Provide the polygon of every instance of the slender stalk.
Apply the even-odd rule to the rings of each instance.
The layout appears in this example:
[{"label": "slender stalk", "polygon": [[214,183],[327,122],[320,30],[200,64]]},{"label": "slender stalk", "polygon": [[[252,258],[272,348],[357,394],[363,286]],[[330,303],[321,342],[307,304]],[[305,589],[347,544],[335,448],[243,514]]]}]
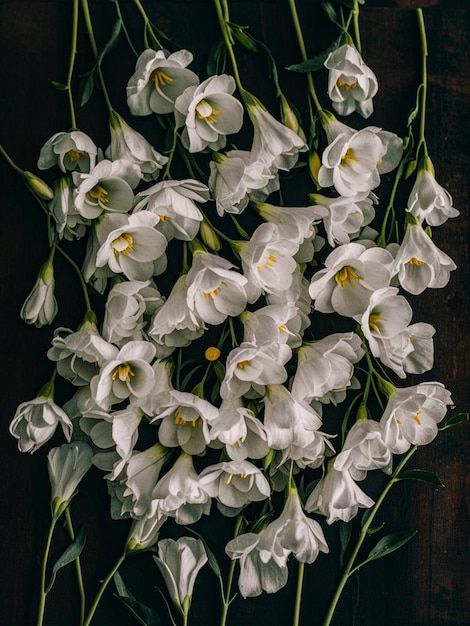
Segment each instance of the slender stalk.
[{"label": "slender stalk", "polygon": [[111,570],[104,580],[92,604],[88,614],[83,623],[83,626],[89,626],[100,601],[109,583],[112,579],[115,573],[116,573],[126,557],[126,552],[124,552],[119,558],[116,563]]},{"label": "slender stalk", "polygon": [[305,565],[304,562],[298,562],[298,572],[296,594],[294,611],[293,622],[293,626],[299,626],[300,622],[300,615],[302,595]]},{"label": "slender stalk", "polygon": [[71,41],[69,66],[66,85],[67,85],[67,89],[71,121],[71,128],[76,130],[76,120],[73,96],[71,85],[77,49],[78,16],[79,0],[73,0],[72,26]]},{"label": "slender stalk", "polygon": [[81,285],[84,298],[86,304],[87,312],[91,312],[92,310],[91,304],[86,284],[81,271],[79,267],[75,261],[55,242],[52,243],[53,248],[59,251],[62,256],[67,260],[69,264],[73,267],[77,274]]},{"label": "slender stalk", "polygon": [[41,567],[40,584],[40,593],[37,622],[37,626],[42,626],[44,617],[46,594],[46,578],[47,564],[54,531],[57,521],[60,518],[53,514],[49,529]]},{"label": "slender stalk", "polygon": [[360,54],[362,52],[361,47],[361,41],[359,23],[359,4],[358,0],[354,0],[354,6],[352,12],[353,21],[354,35],[356,47]]},{"label": "slender stalk", "polygon": [[178,138],[176,124],[173,129],[173,134],[172,143],[169,154],[168,159],[162,178],[164,180],[171,179],[170,169],[177,146],[177,140]]},{"label": "slender stalk", "polygon": [[[75,560],[75,564],[78,588],[79,588],[80,602],[80,624],[84,624],[83,623],[85,616],[85,612],[86,598],[85,593],[82,573],[80,559],[78,556]],[[65,510],[65,515],[66,523],[69,534],[72,541],[75,539],[75,534],[70,513],[69,506]]]},{"label": "slender stalk", "polygon": [[[228,573],[227,584],[223,601],[222,613],[221,617],[220,626],[225,626],[229,607],[231,601],[230,598],[233,581],[235,566],[235,560],[231,560]],[[235,526],[234,533],[234,539],[238,536],[243,519],[243,515],[241,513],[237,519]]]},{"label": "slender stalk", "polygon": [[425,138],[426,102],[427,102],[427,60],[428,52],[426,32],[424,17],[422,9],[416,9],[420,39],[422,57],[421,62],[421,82],[422,86],[420,104],[420,124],[418,150],[422,145],[426,157],[427,155],[427,148]]},{"label": "slender stalk", "polygon": [[[294,25],[294,27],[302,59],[304,62],[308,60],[307,52],[300,22],[298,14],[295,0],[288,0]],[[309,91],[318,113],[322,114],[323,109],[318,98],[313,80],[313,76],[311,72],[306,73]]]},{"label": "slender stalk", "polygon": [[394,212],[394,207],[395,197],[397,192],[398,186],[402,176],[403,170],[402,164],[401,163],[397,170],[391,192],[388,204],[386,208],[382,224],[380,235],[377,241],[378,245],[385,248],[386,242],[386,234],[387,226],[390,214]]},{"label": "slender stalk", "polygon": [[187,626],[188,624],[188,615],[189,615],[188,613],[184,613],[183,618],[183,626]]},{"label": "slender stalk", "polygon": [[225,13],[219,0],[214,0],[214,4],[223,38],[231,60],[235,81],[243,98],[247,91],[243,88],[235,55],[233,49],[233,45],[227,24],[228,18],[227,12],[229,7],[225,4]]},{"label": "slender stalk", "polygon": [[22,176],[24,176],[24,172],[20,167],[16,165],[9,155],[5,150],[1,144],[0,147],[0,154],[4,157],[7,162],[16,172]]},{"label": "slender stalk", "polygon": [[348,579],[357,568],[353,568],[355,561],[360,550],[367,535],[368,530],[372,523],[375,516],[391,488],[398,480],[398,475],[411,457],[417,451],[417,446],[413,446],[402,459],[393,473],[391,478],[377,500],[361,530],[358,540],[349,559],[337,588],[330,605],[326,616],[322,626],[329,626],[333,617],[337,604]]}]

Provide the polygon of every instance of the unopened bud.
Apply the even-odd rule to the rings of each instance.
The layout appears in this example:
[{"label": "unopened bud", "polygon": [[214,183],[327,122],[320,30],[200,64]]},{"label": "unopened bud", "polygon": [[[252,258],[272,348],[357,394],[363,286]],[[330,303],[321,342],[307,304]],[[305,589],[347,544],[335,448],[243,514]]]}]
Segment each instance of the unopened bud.
[{"label": "unopened bud", "polygon": [[318,182],[318,176],[321,165],[320,155],[315,150],[311,150],[309,154],[308,159],[309,172],[313,181],[318,188],[322,188],[321,187]]},{"label": "unopened bud", "polygon": [[42,199],[47,200],[52,200],[54,196],[52,189],[42,179],[28,171],[23,172],[24,179],[28,187],[32,190],[34,194]]},{"label": "unopened bud", "polygon": [[379,378],[378,383],[380,389],[388,399],[396,390],[396,386],[382,378]]},{"label": "unopened bud", "polygon": [[281,105],[281,117],[284,125],[286,126],[297,134],[299,134],[300,128],[299,122],[297,117],[284,95],[280,95]]},{"label": "unopened bud", "polygon": [[203,242],[208,248],[216,252],[220,250],[221,246],[220,240],[212,227],[204,220],[200,223],[200,235]]},{"label": "unopened bud", "polygon": [[370,419],[370,417],[368,409],[366,404],[362,402],[359,407],[357,412],[356,419],[357,422],[361,422]]}]

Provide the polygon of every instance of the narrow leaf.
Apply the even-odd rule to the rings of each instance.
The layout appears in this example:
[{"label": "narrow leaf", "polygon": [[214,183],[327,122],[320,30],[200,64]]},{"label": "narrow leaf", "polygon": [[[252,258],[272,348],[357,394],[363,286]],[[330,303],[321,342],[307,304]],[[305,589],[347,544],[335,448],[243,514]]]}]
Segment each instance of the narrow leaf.
[{"label": "narrow leaf", "polygon": [[410,112],[408,118],[407,123],[407,127],[411,126],[412,123],[417,116],[419,112],[420,108],[420,103],[421,91],[423,88],[423,84],[420,84],[417,91],[416,97],[416,101],[414,109]]},{"label": "narrow leaf", "polygon": [[68,90],[68,86],[67,85],[60,82],[55,81],[51,81],[51,84],[58,90]]},{"label": "narrow leaf", "polygon": [[338,37],[329,47],[320,54],[308,60],[298,64],[291,65],[286,68],[288,70],[302,73],[319,71],[324,68],[324,63],[329,54],[339,47],[341,41],[341,37]]},{"label": "narrow leaf", "polygon": [[367,532],[368,535],[370,535],[374,534],[379,531],[385,526],[385,522],[383,522],[379,525],[374,527],[369,527],[366,532]]},{"label": "narrow leaf", "polygon": [[52,572],[51,579],[45,591],[48,593],[51,589],[54,583],[58,571],[65,566],[73,562],[81,553],[84,547],[86,540],[86,532],[84,527],[81,527],[72,543],[69,545],[55,563]]},{"label": "narrow leaf", "polygon": [[124,584],[122,577],[117,572],[114,577],[117,593],[116,597],[121,601],[131,614],[141,626],[161,626],[161,621],[159,615],[151,608],[137,601]]},{"label": "narrow leaf", "polygon": [[197,532],[191,528],[187,528],[187,530],[197,536],[202,542],[204,546],[208,558],[208,562],[211,568],[216,575],[219,579],[223,588],[224,583],[220,568],[217,561],[216,557],[210,549],[207,543],[203,537]]},{"label": "narrow leaf", "polygon": [[447,422],[441,427],[438,429],[441,431],[451,428],[457,425],[467,421],[469,420],[469,413],[458,413],[447,420]]},{"label": "narrow leaf", "polygon": [[226,49],[224,40],[221,38],[212,46],[207,63],[207,73],[209,76],[222,73],[225,67]]},{"label": "narrow leaf", "polygon": [[341,549],[339,560],[341,567],[344,565],[344,556],[350,541],[352,529],[351,524],[341,521],[340,523],[339,534]]},{"label": "narrow leaf", "polygon": [[337,23],[337,17],[335,9],[331,2],[328,0],[322,0],[320,4],[322,8],[325,12],[328,17],[332,22]]},{"label": "narrow leaf", "polygon": [[122,26],[122,22],[119,17],[114,24],[112,29],[110,38],[101,51],[98,56],[96,62],[97,66],[100,66],[105,56],[116,46]]},{"label": "narrow leaf", "polygon": [[412,531],[405,531],[396,533],[392,533],[382,538],[371,551],[362,565],[373,560],[384,557],[398,549],[407,543],[418,531],[414,530]]},{"label": "narrow leaf", "polygon": [[81,81],[79,85],[79,99],[80,107],[83,107],[90,99],[94,89],[94,71],[84,76]]},{"label": "narrow leaf", "polygon": [[438,476],[426,470],[415,469],[413,470],[409,470],[401,473],[397,476],[397,480],[416,480],[428,483],[438,487],[444,487],[443,483]]}]

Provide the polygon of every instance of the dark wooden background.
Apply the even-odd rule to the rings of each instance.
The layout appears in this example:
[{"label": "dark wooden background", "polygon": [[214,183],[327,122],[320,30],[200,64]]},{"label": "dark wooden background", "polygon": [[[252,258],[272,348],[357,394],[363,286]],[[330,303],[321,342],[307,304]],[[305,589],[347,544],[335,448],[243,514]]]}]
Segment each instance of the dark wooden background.
[{"label": "dark wooden background", "polygon": [[[16,174],[0,160],[1,227],[0,242],[1,343],[0,376],[1,385],[0,576],[0,623],[6,626],[24,626],[35,623],[40,558],[47,532],[49,491],[44,449],[32,456],[20,454],[7,430],[18,403],[34,397],[52,370],[45,356],[52,334],[52,328],[38,330],[24,325],[17,314],[48,254],[43,216]],[[411,464],[437,473],[447,487],[441,491],[424,484],[406,482],[394,488],[379,517],[386,521],[386,531],[417,529],[419,533],[405,548],[364,568],[347,586],[334,622],[338,626],[426,626],[470,624],[469,582],[468,463],[470,448],[467,424],[442,433],[434,443],[420,450]],[[410,6],[432,5],[424,10],[429,34],[429,109],[427,138],[438,181],[449,189],[462,216],[435,230],[435,242],[455,259],[459,267],[445,290],[429,290],[413,302],[415,318],[437,326],[435,369],[424,378],[442,381],[452,392],[457,410],[466,412],[470,406],[468,306],[470,292],[468,246],[469,221],[470,119],[469,2],[446,0],[439,2],[407,2]],[[41,145],[55,132],[69,128],[66,96],[52,88],[49,81],[66,79],[71,1],[0,3],[0,141],[22,168],[34,171]],[[361,10],[361,24],[364,55],[378,76],[380,88],[371,122],[401,134],[419,79],[419,54],[415,14],[402,0],[396,3],[374,1]],[[108,521],[108,495],[98,472],[88,474],[73,505],[73,518],[88,529],[88,539],[83,558],[87,591],[90,599],[120,552],[129,524]],[[267,43],[278,56],[282,84],[295,101],[304,99],[303,78],[281,68],[299,61],[286,0],[232,1],[234,22],[250,25],[253,34]],[[206,56],[218,32],[210,0],[157,0],[145,4],[154,21],[180,45],[196,53],[195,70],[203,75]],[[287,626],[291,621],[295,575],[293,567],[288,586],[278,594],[234,603],[229,621],[232,626]],[[308,626],[319,624],[338,579],[335,557],[331,555],[308,567],[301,624]],[[155,587],[163,584],[149,555],[128,560],[121,571],[136,597],[157,609],[166,625],[164,606]],[[76,625],[77,605],[73,567],[62,572],[46,608],[46,624],[60,626]],[[61,310],[53,325],[77,326],[82,314],[80,295],[73,277],[59,259],[57,266],[57,294]],[[133,70],[133,60],[122,42],[103,67],[115,107],[128,119],[123,88]],[[315,2],[300,1],[299,6],[310,55],[319,53],[335,35]],[[192,615],[193,626],[211,626],[218,623],[218,600],[215,579],[207,572],[198,584]],[[108,145],[103,102],[97,96],[79,113],[79,127],[92,135],[99,146]],[[242,71],[247,86],[268,103],[273,99],[269,83],[259,76],[263,63],[241,54]],[[129,625],[135,622],[109,591],[95,620],[97,626]],[[106,41],[115,14],[112,2],[91,2],[99,42]],[[205,524],[204,534],[219,555],[232,530],[223,517]],[[85,72],[92,64],[85,35],[80,34],[78,72]],[[139,35],[141,21],[131,2],[121,3],[132,32]],[[338,552],[337,529],[327,529],[333,555]],[[65,543],[65,533],[59,528],[54,553]]]}]

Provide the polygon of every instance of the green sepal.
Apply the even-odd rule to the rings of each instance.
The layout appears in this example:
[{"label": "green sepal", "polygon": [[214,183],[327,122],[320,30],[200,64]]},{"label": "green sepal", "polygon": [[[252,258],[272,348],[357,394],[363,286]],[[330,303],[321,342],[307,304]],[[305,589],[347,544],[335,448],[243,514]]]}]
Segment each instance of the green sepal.
[{"label": "green sepal", "polygon": [[408,165],[405,172],[405,179],[408,179],[415,171],[417,166],[417,162],[416,160],[412,160]]},{"label": "green sepal", "polygon": [[76,560],[80,555],[85,545],[86,539],[86,532],[84,527],[81,526],[75,538],[58,559],[53,566],[50,582],[45,590],[46,595],[51,590],[56,578],[57,572],[62,568]]},{"label": "green sepal", "polygon": [[248,26],[243,26],[228,22],[228,25],[230,29],[232,34],[238,43],[239,43],[246,49],[253,52],[259,52],[259,47],[256,41],[252,38],[250,34],[245,32],[248,28]]}]

